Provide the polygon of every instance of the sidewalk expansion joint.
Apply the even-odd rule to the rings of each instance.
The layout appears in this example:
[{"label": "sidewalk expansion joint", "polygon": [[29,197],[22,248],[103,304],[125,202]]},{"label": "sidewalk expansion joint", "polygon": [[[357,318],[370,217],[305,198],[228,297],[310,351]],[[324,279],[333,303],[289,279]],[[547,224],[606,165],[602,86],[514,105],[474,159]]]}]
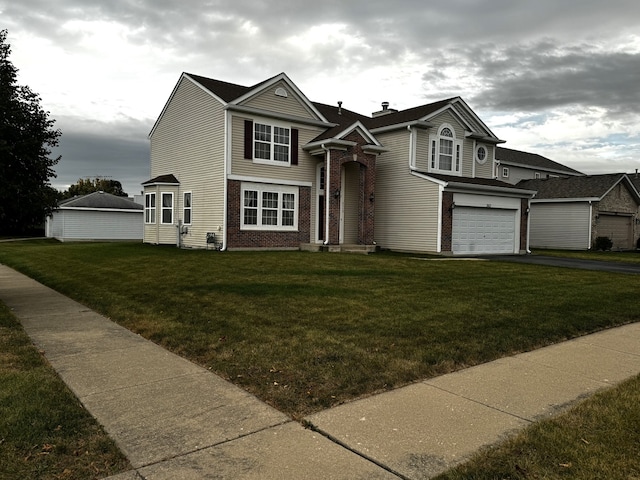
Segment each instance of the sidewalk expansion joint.
[{"label": "sidewalk expansion joint", "polygon": [[[139,470],[152,466],[158,465],[166,462],[181,458],[203,451],[224,445],[270,429],[281,426],[295,421],[288,419],[287,420],[269,425],[256,430],[238,435],[238,436],[208,445],[200,447],[175,455],[166,457],[158,460],[134,467],[137,474],[141,475],[144,479],[144,476],[139,473]],[[403,476],[403,480],[412,480],[410,479],[405,479]]]},{"label": "sidewalk expansion joint", "polygon": [[308,421],[304,421],[303,426],[323,436],[333,443],[358,456],[376,465],[377,466],[402,480],[413,480],[409,477],[408,477],[375,459],[351,447],[337,438]]}]

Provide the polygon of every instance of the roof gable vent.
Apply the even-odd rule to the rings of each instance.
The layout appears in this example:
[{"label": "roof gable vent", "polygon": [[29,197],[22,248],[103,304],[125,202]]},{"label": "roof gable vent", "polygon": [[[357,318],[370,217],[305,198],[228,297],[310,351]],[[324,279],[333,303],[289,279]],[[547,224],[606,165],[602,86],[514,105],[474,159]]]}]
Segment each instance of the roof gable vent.
[{"label": "roof gable vent", "polygon": [[288,93],[284,88],[280,87],[278,87],[275,91],[275,95],[281,97],[286,98],[288,97]]}]

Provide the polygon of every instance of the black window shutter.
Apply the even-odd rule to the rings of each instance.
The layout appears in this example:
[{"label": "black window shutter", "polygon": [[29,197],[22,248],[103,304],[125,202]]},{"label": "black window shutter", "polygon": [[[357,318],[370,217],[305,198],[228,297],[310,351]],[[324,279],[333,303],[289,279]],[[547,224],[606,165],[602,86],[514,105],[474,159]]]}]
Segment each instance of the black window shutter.
[{"label": "black window shutter", "polygon": [[244,125],[244,159],[253,159],[253,120],[245,120]]},{"label": "black window shutter", "polygon": [[291,132],[291,164],[294,165],[298,165],[298,144],[299,146],[298,137],[298,133],[299,133],[298,129],[292,129]]}]

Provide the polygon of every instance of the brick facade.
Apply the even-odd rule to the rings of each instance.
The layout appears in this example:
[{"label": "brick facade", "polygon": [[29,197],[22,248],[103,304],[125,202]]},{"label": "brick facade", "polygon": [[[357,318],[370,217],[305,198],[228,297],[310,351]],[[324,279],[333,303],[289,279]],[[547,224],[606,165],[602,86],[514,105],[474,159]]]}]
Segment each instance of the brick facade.
[{"label": "brick facade", "polygon": [[452,204],[453,206],[453,193],[449,192],[442,192],[442,216],[441,251],[451,253],[452,251],[452,235],[453,213]]},{"label": "brick facade", "polygon": [[521,201],[520,231],[520,251],[523,252],[527,250],[528,226],[529,204],[529,199],[522,198]]},{"label": "brick facade", "polygon": [[301,243],[309,243],[311,238],[311,187],[299,187],[298,208],[298,231],[241,230],[241,202],[242,194],[240,181],[229,180],[227,194],[228,203],[227,220],[227,248],[231,249],[236,248],[298,248]]},{"label": "brick facade", "polygon": [[356,146],[350,147],[346,151],[330,150],[330,170],[327,175],[326,193],[330,195],[329,218],[329,234],[328,243],[332,245],[340,244],[340,212],[341,198],[334,196],[334,192],[340,191],[341,187],[343,165],[349,162],[356,162],[359,166],[359,192],[358,219],[358,243],[364,245],[372,245],[374,241],[375,193],[376,155],[364,153],[363,148],[366,142],[358,133],[354,131],[343,139],[356,142]]}]

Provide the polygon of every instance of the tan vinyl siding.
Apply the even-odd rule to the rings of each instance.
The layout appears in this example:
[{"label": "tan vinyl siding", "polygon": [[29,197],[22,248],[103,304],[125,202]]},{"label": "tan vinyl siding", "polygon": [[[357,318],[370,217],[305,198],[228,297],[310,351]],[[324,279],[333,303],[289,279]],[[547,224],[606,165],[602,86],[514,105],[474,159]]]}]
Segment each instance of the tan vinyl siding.
[{"label": "tan vinyl siding", "polygon": [[429,132],[432,130],[423,130],[419,129],[421,130],[416,130],[417,139],[416,140],[416,161],[415,165],[416,169],[423,172],[427,172],[429,168],[430,164],[430,155]]},{"label": "tan vinyl siding", "polygon": [[530,248],[588,249],[590,245],[590,238],[589,219],[590,211],[588,202],[532,203],[530,213]]},{"label": "tan vinyl siding", "polygon": [[[293,90],[289,88],[285,82],[278,82],[277,84],[242,103],[241,105],[271,112],[275,112],[304,118],[317,119],[314,115],[310,113],[304,104],[303,100],[298,97]],[[288,96],[284,97],[274,94],[278,88],[282,88],[287,92]]]},{"label": "tan vinyl siding", "polygon": [[[206,247],[206,232],[216,231],[223,226],[224,208],[224,116],[223,105],[187,79],[183,79],[177,88],[175,94],[157,125],[151,139],[151,178],[161,175],[172,174],[181,182],[174,199],[175,208],[174,221],[182,220],[183,210],[183,192],[192,191],[192,224],[189,228],[189,233],[182,236],[183,245],[190,247]],[[176,239],[175,226],[170,234],[167,227],[163,226],[158,231],[158,239],[156,243],[175,243]],[[145,226],[145,241],[147,241],[147,232],[151,233],[152,229]],[[159,208],[160,196],[157,200]]]},{"label": "tan vinyl siding", "polygon": [[431,252],[437,252],[439,217],[438,219],[439,192],[437,184],[410,174],[409,163],[409,131],[399,131],[379,136],[381,142],[389,151],[379,156],[377,161],[376,190],[375,241],[380,247],[397,250]]},{"label": "tan vinyl siding", "polygon": [[475,148],[473,152],[473,160],[475,163],[475,178],[493,178],[494,172],[494,166],[493,162],[495,146],[478,143],[475,145],[482,145],[486,148],[487,152],[487,159],[484,164],[480,164],[476,162],[475,157]]}]

